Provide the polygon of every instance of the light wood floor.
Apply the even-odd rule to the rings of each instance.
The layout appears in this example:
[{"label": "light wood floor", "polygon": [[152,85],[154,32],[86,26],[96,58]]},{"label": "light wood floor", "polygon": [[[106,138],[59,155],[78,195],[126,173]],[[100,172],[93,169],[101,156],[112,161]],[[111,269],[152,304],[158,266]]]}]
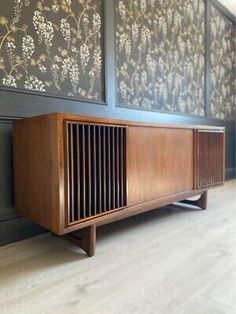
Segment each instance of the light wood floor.
[{"label": "light wood floor", "polygon": [[105,226],[98,229],[97,252],[93,258],[88,258],[72,244],[62,239],[52,237],[48,234],[0,248],[0,313],[33,314],[55,313],[98,314],[127,314],[131,313],[146,314],[236,314],[236,181],[230,181],[224,187],[209,191],[208,211],[201,211],[196,209],[179,207],[169,207],[151,212]]}]

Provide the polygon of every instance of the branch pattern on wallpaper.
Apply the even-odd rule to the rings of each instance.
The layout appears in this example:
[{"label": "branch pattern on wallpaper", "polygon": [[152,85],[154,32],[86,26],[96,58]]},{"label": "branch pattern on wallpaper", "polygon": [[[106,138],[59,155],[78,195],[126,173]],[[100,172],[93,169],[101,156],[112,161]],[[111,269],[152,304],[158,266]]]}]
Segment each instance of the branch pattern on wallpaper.
[{"label": "branch pattern on wallpaper", "polygon": [[149,110],[162,110],[203,116],[205,112],[204,99],[205,73],[205,63],[204,59],[205,49],[204,45],[205,21],[204,17],[205,7],[203,0],[131,0],[116,0],[116,57],[118,69],[117,78],[118,104],[122,106],[137,107]]},{"label": "branch pattern on wallpaper", "polygon": [[9,0],[2,4],[1,2],[0,19],[0,85],[10,87],[46,93],[50,93],[68,96],[76,96],[80,98],[103,101],[103,90],[102,61],[103,57],[102,50],[102,20],[101,16],[102,10],[102,2],[94,0]]},{"label": "branch pattern on wallpaper", "polygon": [[235,27],[232,22],[223,17],[223,16],[216,8],[212,7],[211,10],[211,105],[210,107],[212,116],[222,119],[231,120],[235,119],[235,74],[235,62],[236,54],[235,49],[236,45],[235,38]]}]

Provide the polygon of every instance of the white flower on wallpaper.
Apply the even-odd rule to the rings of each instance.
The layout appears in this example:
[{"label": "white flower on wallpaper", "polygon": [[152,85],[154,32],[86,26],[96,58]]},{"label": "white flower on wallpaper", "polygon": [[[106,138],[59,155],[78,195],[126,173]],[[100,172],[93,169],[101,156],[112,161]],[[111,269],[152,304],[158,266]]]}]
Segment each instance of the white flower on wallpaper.
[{"label": "white flower on wallpaper", "polygon": [[28,7],[30,4],[30,0],[14,0],[14,17],[13,21],[14,23],[18,23],[22,15],[22,13],[24,6]]},{"label": "white flower on wallpaper", "polygon": [[12,75],[8,75],[4,77],[3,80],[3,85],[13,87],[17,87],[16,80]]},{"label": "white flower on wallpaper", "polygon": [[24,84],[25,89],[32,90],[36,90],[41,92],[45,92],[45,87],[42,81],[40,80],[36,77],[32,75],[29,75]]},{"label": "white flower on wallpaper", "polygon": [[212,116],[216,118],[230,120],[235,120],[235,90],[236,86],[235,75],[236,68],[235,67],[236,54],[235,49],[236,45],[235,38],[235,27],[232,22],[223,17],[223,15],[215,8],[211,6],[211,96],[210,107]]},{"label": "white flower on wallpaper", "polygon": [[15,88],[71,96],[77,96],[81,98],[99,100],[103,100],[103,77],[102,68],[103,64],[102,43],[101,35],[102,27],[101,15],[102,11],[102,0],[9,0],[5,4],[1,4],[0,19],[0,85]]},{"label": "white flower on wallpaper", "polygon": [[70,47],[71,37],[71,28],[69,23],[64,17],[61,21],[61,25],[60,26],[62,34],[65,40],[67,41],[68,47]]},{"label": "white flower on wallpaper", "polygon": [[204,19],[205,9],[204,0],[158,0],[116,0],[116,56],[118,69],[117,78],[118,104],[123,106],[143,108],[149,110],[162,110],[203,116],[205,113],[204,96],[205,80],[204,76],[205,68],[204,56],[205,52],[204,42],[205,24]]},{"label": "white flower on wallpaper", "polygon": [[32,37],[28,35],[27,35],[23,37],[22,44],[22,54],[25,60],[26,59],[30,59],[33,54],[35,50],[35,48],[34,41]]},{"label": "white flower on wallpaper", "polygon": [[53,24],[50,20],[49,22],[46,17],[39,11],[35,11],[33,15],[33,24],[35,29],[38,36],[39,44],[40,44],[44,43],[46,47],[48,52],[50,51],[50,47],[52,46],[52,42],[54,35],[54,31]]}]

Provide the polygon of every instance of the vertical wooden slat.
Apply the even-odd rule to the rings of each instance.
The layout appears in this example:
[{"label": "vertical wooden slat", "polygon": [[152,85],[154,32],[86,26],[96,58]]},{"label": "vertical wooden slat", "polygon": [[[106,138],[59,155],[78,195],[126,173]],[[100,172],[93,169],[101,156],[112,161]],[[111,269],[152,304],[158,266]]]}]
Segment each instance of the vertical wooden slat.
[{"label": "vertical wooden slat", "polygon": [[219,151],[218,147],[223,147],[222,137],[223,135],[222,133],[220,137],[215,137],[216,152],[215,153],[217,160],[216,158],[217,165],[219,162],[220,166],[221,164],[220,171],[217,171],[217,176],[216,178],[218,182],[221,179],[219,178],[223,178],[222,165],[223,154]]},{"label": "vertical wooden slat", "polygon": [[221,166],[222,164],[222,168],[221,175],[223,179],[223,183],[225,180],[225,148],[226,150],[225,145],[225,135],[226,137],[225,133],[222,133],[221,138],[221,144],[223,148],[222,161]]},{"label": "vertical wooden slat", "polygon": [[82,205],[83,218],[87,217],[86,216],[86,180],[86,163],[85,146],[85,125],[82,125],[82,178],[81,182],[83,191],[83,203],[82,201],[83,207]]},{"label": "vertical wooden slat", "polygon": [[199,132],[196,131],[198,130],[194,130],[194,189],[197,189],[199,178],[198,162],[199,156]]},{"label": "vertical wooden slat", "polygon": [[198,185],[201,185],[202,176],[201,175],[201,169],[204,169],[200,167],[199,166],[201,164],[203,168],[205,165],[206,164],[202,163],[202,146],[201,135],[198,131],[198,139],[199,153],[198,169],[199,175],[198,177],[199,181]]},{"label": "vertical wooden slat", "polygon": [[[219,147],[223,147],[223,144],[222,139],[223,133],[220,138],[215,136],[215,143],[216,149],[215,153],[217,157],[216,162],[222,165],[222,158],[223,160],[223,156],[217,148]],[[220,171],[218,171],[217,180],[217,181],[221,180],[219,179],[224,177],[224,176],[222,168],[222,166],[221,167]]]},{"label": "vertical wooden slat", "polygon": [[107,195],[106,190],[107,190],[106,181],[106,165],[107,167],[106,158],[106,127],[104,126],[102,127],[103,131],[103,137],[102,135],[103,146],[102,150],[103,154],[103,211],[106,212],[107,208],[107,198],[106,200]]},{"label": "vertical wooden slat", "polygon": [[[214,174],[212,172],[212,163],[216,162],[215,161],[215,159],[213,155],[212,154],[212,134],[211,136],[207,136],[208,140],[208,150],[207,148],[208,154],[208,176],[207,181],[208,181],[207,183],[211,185],[214,178],[213,177]],[[212,160],[212,162],[209,161]]]},{"label": "vertical wooden slat", "polygon": [[[217,171],[217,164],[221,162],[221,157],[220,157],[221,155],[218,150],[217,148],[220,144],[221,146],[220,140],[217,135],[216,133],[215,135],[215,157],[216,155],[215,159],[216,157],[215,168],[215,174]],[[224,174],[220,173],[222,172],[218,173],[217,177],[217,181],[219,181],[221,176]]]},{"label": "vertical wooden slat", "polygon": [[214,133],[212,133],[210,137],[209,135],[209,160],[212,159],[212,162],[210,164],[210,177],[209,184],[212,185],[216,180],[216,173],[213,171],[214,165],[216,162],[216,156],[214,154]]},{"label": "vertical wooden slat", "polygon": [[93,192],[94,202],[94,215],[98,214],[97,213],[97,154],[96,137],[96,127],[94,124],[93,129],[93,159],[94,179],[93,177],[94,183],[94,188]]},{"label": "vertical wooden slat", "polygon": [[123,135],[122,139],[123,137],[122,150],[123,166],[122,170],[123,168],[123,181],[124,185],[123,190],[123,195],[124,199],[123,200],[125,204],[127,203],[127,199],[126,190],[127,186],[125,185],[127,185],[126,172],[126,131],[127,133],[126,129],[123,129]]},{"label": "vertical wooden slat", "polygon": [[[202,164],[204,163],[204,172],[202,174],[202,180],[203,178],[202,186],[204,186],[208,183],[206,182],[207,172],[207,166],[208,162],[207,155],[207,137],[205,133],[203,134],[202,135],[202,140],[201,144],[202,154]],[[206,160],[204,161],[204,155]],[[200,163],[199,168],[201,165]],[[204,145],[205,142],[205,147]]]},{"label": "vertical wooden slat", "polygon": [[98,158],[98,167],[99,185],[99,213],[103,212],[102,211],[102,155],[101,138],[101,126],[98,126]]},{"label": "vertical wooden slat", "polygon": [[122,127],[120,130],[120,179],[121,185],[120,189],[121,189],[120,193],[121,203],[123,206],[124,202],[124,147],[124,130]]},{"label": "vertical wooden slat", "polygon": [[[201,182],[202,180],[202,186],[204,186],[208,183],[206,181],[207,173],[207,167],[208,163],[207,154],[207,137],[205,133],[201,133],[201,162],[199,166],[200,171],[202,168]],[[203,169],[202,167],[201,169],[201,165],[204,165]],[[205,159],[204,161],[204,157],[205,155]]]},{"label": "vertical wooden slat", "polygon": [[71,197],[70,195],[71,201],[70,220],[72,223],[74,220],[74,146],[73,129],[73,125],[70,125],[70,160],[70,175],[71,181],[70,179],[71,191]]},{"label": "vertical wooden slat", "polygon": [[215,167],[217,163],[217,153],[216,149],[217,145],[216,147],[217,144],[216,139],[217,141],[216,137],[216,133],[212,134],[212,154],[214,157],[214,162],[212,164],[212,172],[214,177],[212,179],[212,184],[216,181],[218,181],[217,174],[217,168]]},{"label": "vertical wooden slat", "polygon": [[[218,134],[214,134],[214,138],[215,152],[214,151],[215,159],[215,163],[214,163],[215,165],[219,163],[220,165],[222,161],[221,157],[223,155],[219,153],[217,147],[221,146],[221,136],[218,138],[216,135]],[[219,181],[222,174],[221,170],[222,168],[221,166],[220,172],[219,170],[218,172],[216,166],[215,169],[215,181]]]},{"label": "vertical wooden slat", "polygon": [[221,144],[223,148],[223,152],[221,161],[222,169],[221,167],[222,172],[221,170],[221,175],[223,179],[223,183],[225,180],[225,133],[222,133],[221,138]]},{"label": "vertical wooden slat", "polygon": [[213,185],[216,180],[217,171],[216,170],[218,169],[215,169],[216,161],[216,157],[217,153],[215,149],[216,145],[215,141],[216,137],[215,139],[215,132],[212,137],[212,145],[211,143],[212,149],[212,154],[214,157],[214,162],[212,164],[212,168],[211,166],[212,172],[213,175],[211,176],[213,177],[212,179],[212,183]]},{"label": "vertical wooden slat", "polygon": [[202,141],[202,146],[204,150],[203,161],[204,163],[204,157],[206,158],[205,163],[205,170],[203,174],[204,181],[203,185],[206,186],[208,182],[208,180],[207,180],[209,175],[208,172],[209,167],[208,162],[209,158],[208,155],[209,150],[208,143],[208,137],[206,133],[204,133],[204,141]]},{"label": "vertical wooden slat", "polygon": [[109,127],[107,131],[108,132],[108,136],[107,151],[108,159],[107,163],[108,169],[108,209],[110,209],[112,208],[111,199],[112,198],[111,193],[111,128]]},{"label": "vertical wooden slat", "polygon": [[[223,175],[224,177],[222,168],[223,162],[223,155],[221,154],[218,153],[220,152],[216,152],[216,153],[218,156],[218,163],[221,164],[221,169],[218,174],[217,180],[219,181],[219,179],[222,175],[223,178]],[[218,137],[218,141],[217,145],[216,143],[217,147],[221,145],[222,147],[223,143],[222,139],[223,133],[219,139]]]},{"label": "vertical wooden slat", "polygon": [[210,166],[209,162],[210,150],[210,141],[209,141],[210,139],[208,135],[209,134],[205,134],[205,142],[206,140],[205,151],[207,160],[206,165],[206,170],[205,181],[205,185],[208,185],[210,183],[211,177]]},{"label": "vertical wooden slat", "polygon": [[116,205],[115,202],[115,192],[116,194],[115,187],[115,183],[116,185],[115,178],[115,131],[113,126],[112,129],[112,175],[113,173],[112,180],[112,189],[113,191],[112,196],[113,194],[112,203],[112,208],[114,209]]},{"label": "vertical wooden slat", "polygon": [[222,164],[222,171],[223,183],[225,180],[225,165],[226,151],[226,147],[225,143],[226,139],[226,134],[224,134],[226,133],[222,134],[222,143],[223,149]]},{"label": "vertical wooden slat", "polygon": [[77,194],[78,192],[77,199],[77,209],[78,215],[77,213],[78,219],[79,221],[81,217],[80,213],[81,207],[81,196],[80,183],[81,179],[80,168],[80,136],[79,125],[76,125],[76,141],[77,147],[76,145],[77,153]]},{"label": "vertical wooden slat", "polygon": [[116,207],[119,208],[120,206],[120,188],[119,171],[120,166],[119,153],[119,129],[121,128],[117,128],[115,129],[116,133]]},{"label": "vertical wooden slat", "polygon": [[70,139],[70,124],[68,124],[67,126],[66,124],[67,140],[67,146],[66,150],[67,162],[67,178],[68,182],[67,195],[67,219],[68,225],[71,221],[71,213],[70,215],[71,207],[71,174],[70,176],[71,170],[70,153],[71,140]]},{"label": "vertical wooden slat", "polygon": [[89,124],[87,127],[87,142],[88,158],[88,162],[87,160],[88,166],[88,176],[87,180],[88,198],[88,205],[87,203],[88,209],[88,215],[90,216],[92,215],[91,208],[92,201],[91,190],[91,185],[92,181],[91,174],[91,128],[90,130],[91,126]]},{"label": "vertical wooden slat", "polygon": [[[221,168],[219,172],[218,173],[218,181],[220,176],[224,177],[222,168],[223,162],[223,154],[219,154],[217,151],[217,155],[220,157],[218,157],[218,161],[221,166]],[[220,135],[222,136],[218,138],[218,146],[223,146],[223,134]]]}]

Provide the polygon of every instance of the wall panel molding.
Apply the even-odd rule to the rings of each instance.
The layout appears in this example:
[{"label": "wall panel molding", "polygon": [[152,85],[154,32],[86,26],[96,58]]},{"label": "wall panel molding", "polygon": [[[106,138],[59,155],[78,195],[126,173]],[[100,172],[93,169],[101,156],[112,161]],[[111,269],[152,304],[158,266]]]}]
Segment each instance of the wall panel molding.
[{"label": "wall panel molding", "polygon": [[236,112],[235,95],[235,90],[236,86],[235,79],[235,72],[236,68],[235,63],[236,54],[235,50],[236,38],[236,27],[233,22],[226,17],[219,9],[213,5],[211,5],[209,18],[210,22],[209,40],[210,62],[210,98],[208,104],[208,106],[211,116],[225,120],[234,120]]},{"label": "wall panel molding", "polygon": [[12,121],[18,120],[23,118],[23,117],[7,116],[0,116],[0,123],[7,124],[5,123],[11,124],[14,122]]},{"label": "wall panel molding", "polygon": [[205,105],[206,119],[212,118],[211,117],[210,110],[209,106],[211,93],[210,95],[210,59],[211,55],[209,41],[210,43],[210,11],[211,7],[210,6],[210,2],[206,0],[205,3]]},{"label": "wall panel molding", "polygon": [[103,39],[104,27],[103,0],[85,0],[77,1],[73,0],[59,1],[50,0],[46,2],[41,0],[37,1],[30,0],[26,1],[10,0],[1,5],[0,18],[0,85],[8,90],[13,88],[26,93],[41,94],[45,96],[88,100],[103,104],[105,100],[104,89],[104,58]]},{"label": "wall panel molding", "polygon": [[14,117],[0,117],[0,140],[1,144],[0,149],[0,174],[1,172],[0,181],[0,221],[13,218],[18,216],[14,209],[14,198],[13,175],[13,163],[12,140],[12,122],[14,121]]},{"label": "wall panel molding", "polygon": [[117,83],[117,102],[118,106],[139,108],[145,110],[155,110],[202,116],[205,116],[204,91],[205,85],[204,81],[205,75],[205,1],[201,0],[175,1],[138,1],[134,2],[117,0],[115,9],[116,41]]},{"label": "wall panel molding", "polygon": [[[163,113],[168,112],[173,114],[204,116],[208,119],[213,117],[220,120],[234,120],[234,103],[228,101],[229,91],[221,102],[222,111],[217,113],[212,108],[217,106],[212,104],[212,94],[215,89],[210,87],[213,81],[211,77],[212,68],[211,67],[212,53],[211,49],[212,17],[211,11],[216,7],[221,12],[222,8],[217,1],[206,0],[202,1],[178,1],[174,4],[167,1],[161,1],[157,4],[146,0],[134,2],[116,0],[114,9],[115,15],[116,37],[116,62],[117,66],[116,87],[117,106],[137,109]],[[201,84],[193,87],[190,82],[198,82],[196,77],[190,77],[191,69],[195,74],[200,72],[201,68],[196,56],[200,57],[199,42],[191,53],[192,59],[188,56],[191,46],[190,38],[194,38],[193,42],[197,42],[198,37],[193,37],[203,33],[203,47],[204,62],[203,72],[204,78],[202,86],[203,94],[202,104],[199,110],[200,95],[194,98],[194,93],[201,91]],[[187,77],[187,82],[179,86],[179,82],[183,83],[180,75],[178,66],[171,68],[175,61],[175,56],[169,56],[171,49],[168,43],[173,43],[174,52],[177,56],[183,54],[183,59],[188,61],[182,64],[181,57],[177,59],[180,69],[184,69],[187,64],[189,72],[184,73],[183,78]],[[202,31],[199,23],[201,14],[199,7],[200,3],[204,3],[204,16],[205,26]],[[215,40],[222,39],[219,49],[224,48],[224,35],[229,36],[222,30],[221,34]],[[182,29],[184,29],[186,47],[180,45]],[[224,9],[223,16],[231,21],[234,17]],[[229,48],[223,55],[221,59],[226,59]],[[233,73],[232,77],[227,79],[233,85]],[[183,16],[177,15],[180,7]],[[190,35],[193,28],[195,36]],[[176,72],[178,77],[177,83],[175,78]],[[175,38],[171,37],[175,30]],[[226,80],[226,75],[220,81]],[[226,90],[224,85],[222,93]],[[175,9],[171,5],[177,5]],[[231,41],[233,46],[233,34]],[[213,47],[215,53],[217,48]],[[232,64],[234,57],[232,55]]]}]

